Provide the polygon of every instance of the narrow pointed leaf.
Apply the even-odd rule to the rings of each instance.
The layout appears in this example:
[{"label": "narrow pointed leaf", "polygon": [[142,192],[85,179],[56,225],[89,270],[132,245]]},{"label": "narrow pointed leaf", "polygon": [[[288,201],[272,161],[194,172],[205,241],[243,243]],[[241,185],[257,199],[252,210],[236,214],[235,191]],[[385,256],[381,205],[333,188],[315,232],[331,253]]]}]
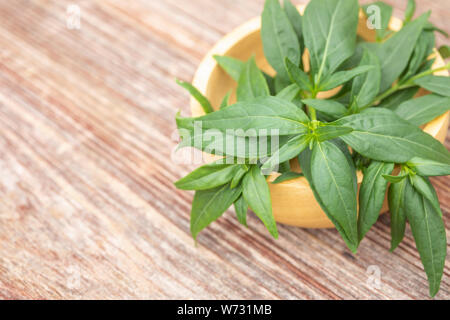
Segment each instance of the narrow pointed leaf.
[{"label": "narrow pointed leaf", "polygon": [[190,84],[189,83],[177,80],[177,84],[179,85],[185,89],[199,102],[203,109],[205,113],[211,113],[214,111],[209,101],[200,91]]},{"label": "narrow pointed leaf", "polygon": [[303,173],[299,173],[290,171],[282,174],[273,181],[272,184],[279,184],[288,181],[294,180],[304,176],[304,174]]},{"label": "narrow pointed leaf", "polygon": [[436,211],[442,218],[442,212],[440,206],[438,197],[436,192],[433,186],[428,178],[417,175],[412,176],[412,183],[414,188],[433,205]]},{"label": "narrow pointed leaf", "polygon": [[416,5],[415,0],[408,0],[407,9],[406,7],[404,23],[406,24],[411,21],[412,18],[414,14],[416,9]]},{"label": "narrow pointed leaf", "polygon": [[242,72],[245,67],[245,62],[229,57],[225,56],[221,56],[215,55],[214,58],[217,62],[235,81],[239,81]]},{"label": "narrow pointed leaf", "polygon": [[[312,190],[316,200],[325,213],[327,213],[326,209],[326,205],[316,188],[313,182],[312,175],[312,151],[308,147],[299,155],[298,160],[300,164],[303,173],[308,182],[311,189]],[[331,215],[326,214],[332,222],[342,237],[344,241],[353,253],[357,250],[357,244],[351,239],[347,235],[344,229],[340,224],[338,220]]]},{"label": "narrow pointed leaf", "polygon": [[428,177],[433,176],[443,176],[450,175],[450,164],[442,163],[435,161],[430,160],[416,157],[414,157],[407,163],[409,167],[413,168],[419,175]]},{"label": "narrow pointed leaf", "polygon": [[242,194],[234,204],[235,210],[237,217],[238,221],[243,225],[247,227],[247,216],[248,206]]},{"label": "narrow pointed leaf", "polygon": [[246,165],[239,165],[239,169],[238,170],[235,174],[231,181],[230,188],[236,188],[240,183],[245,174],[248,172],[248,166]]},{"label": "narrow pointed leaf", "polygon": [[290,0],[284,0],[284,10],[290,22],[293,27],[296,34],[298,38],[301,50],[301,53],[303,53],[304,45],[302,26],[302,17],[296,6],[294,6]]},{"label": "narrow pointed leaf", "polygon": [[417,85],[418,85],[423,88],[434,93],[445,96],[450,97],[450,77],[446,76],[439,76],[429,75],[431,76],[426,76],[418,79],[413,82]]},{"label": "narrow pointed leaf", "polygon": [[302,19],[305,44],[310,53],[311,69],[313,74],[317,75],[317,83],[320,83],[321,79],[329,76],[346,60],[354,53],[356,44],[356,33],[357,29],[359,8],[357,0],[311,0],[307,6]]},{"label": "narrow pointed leaf", "polygon": [[333,117],[334,118],[339,118],[345,115],[348,111],[346,107],[342,104],[338,102],[333,100],[313,99],[303,99],[302,102],[308,106],[312,107],[320,112]]},{"label": "narrow pointed leaf", "polygon": [[272,207],[270,193],[266,180],[259,167],[255,165],[253,165],[243,179],[243,195],[246,202],[258,217],[264,224],[274,238],[278,238],[278,233],[275,220],[272,211]]},{"label": "narrow pointed leaf", "polygon": [[351,241],[351,245],[350,249],[354,251],[358,242],[357,219],[357,187],[349,177],[356,176],[356,173],[349,163],[343,152],[332,142],[327,141],[320,143],[316,143],[313,149],[311,165],[311,174],[313,183],[323,203],[325,213],[339,223],[347,238]]},{"label": "narrow pointed leaf", "polygon": [[285,61],[286,69],[288,73],[289,79],[294,83],[298,85],[301,89],[309,91],[312,91],[312,88],[311,83],[309,77],[306,73],[290,60],[287,58]]},{"label": "narrow pointed leaf", "polygon": [[364,177],[361,186],[359,196],[358,232],[359,242],[363,239],[365,235],[376,222],[378,218],[384,202],[388,183],[383,177],[383,175],[390,174],[394,168],[394,163],[386,163],[374,161],[370,165],[369,167],[364,170]]},{"label": "narrow pointed leaf", "polygon": [[[224,132],[227,130],[236,130],[236,135],[245,136],[265,136],[272,135],[271,130],[277,130],[279,135],[287,135],[305,133],[307,129],[304,123],[310,121],[305,113],[295,105],[279,98],[273,97],[256,98],[251,101],[239,102],[233,105],[210,114],[196,118],[186,118],[180,121],[179,125],[189,126],[193,122],[201,123],[203,129],[216,129]],[[242,131],[239,134],[238,130]]]},{"label": "narrow pointed leaf", "polygon": [[220,108],[221,109],[222,109],[228,106],[229,104],[230,97],[232,93],[232,90],[230,90],[224,97],[221,103]]},{"label": "narrow pointed leaf", "polygon": [[405,187],[407,182],[407,178],[397,183],[390,185],[388,193],[388,200],[390,212],[391,220],[390,224],[391,228],[391,246],[390,251],[393,252],[398,246],[400,244],[404,237],[406,226],[406,215],[404,197],[405,199]]},{"label": "narrow pointed leaf", "polygon": [[438,212],[436,212],[433,205],[410,185],[408,181],[406,186],[405,195],[405,200],[406,214],[411,226],[411,228],[416,244],[418,250],[428,278],[430,295],[434,297],[439,290],[440,284],[442,278],[447,250],[446,233],[444,223]]},{"label": "narrow pointed leaf", "polygon": [[258,137],[251,137],[237,136],[233,130],[231,133],[224,133],[218,130],[205,129],[201,126],[201,122],[196,122],[194,118],[181,118],[178,114],[176,120],[181,140],[178,149],[186,147],[193,147],[206,153],[220,156],[224,156],[254,160],[270,156],[274,151],[278,150],[279,146],[287,142],[290,136],[279,136],[275,135]]},{"label": "narrow pointed leaf", "polygon": [[266,161],[262,167],[262,170],[266,172],[271,172],[279,164],[292,159],[298,156],[305,148],[309,146],[309,142],[310,140],[309,136],[305,135],[300,135],[292,138],[277,151]]},{"label": "narrow pointed leaf", "polygon": [[231,189],[228,183],[227,184],[213,189],[198,191],[196,191],[192,205],[191,216],[191,233],[194,239],[196,239],[198,234],[211,223],[219,218],[238,198],[242,192],[242,188],[237,188]]},{"label": "narrow pointed leaf", "polygon": [[280,5],[279,0],[266,0],[262,17],[262,23],[261,34],[265,57],[281,78],[288,80],[288,75],[285,69],[284,60],[288,58],[297,65],[300,65],[301,55],[300,44],[296,33],[289,20],[288,17]]},{"label": "narrow pointed leaf", "polygon": [[296,84],[292,84],[284,89],[279,93],[276,96],[281,99],[291,102],[298,96],[300,91],[300,87]]},{"label": "narrow pointed leaf", "polygon": [[417,127],[400,118],[394,113],[386,109],[376,108],[370,108],[361,113],[345,117],[335,122],[336,125],[348,126],[355,130],[341,138],[355,150],[364,156],[378,161],[398,163],[404,163],[415,157],[419,157],[445,163],[450,164],[450,152],[437,140]]},{"label": "narrow pointed leaf", "polygon": [[237,93],[237,101],[250,101],[255,99],[255,98],[268,96],[270,95],[269,88],[267,84],[263,74],[257,66],[254,58],[251,58],[245,65],[238,82]]},{"label": "narrow pointed leaf", "polygon": [[185,177],[176,182],[175,185],[178,189],[185,190],[205,190],[214,188],[225,184],[232,180],[236,173],[239,171],[240,165],[232,164],[223,164],[211,163],[203,166],[195,170],[189,174]]},{"label": "narrow pointed leaf", "polygon": [[371,70],[375,69],[375,67],[371,65],[362,65],[348,71],[343,71],[337,72],[325,79],[323,81],[320,85],[320,91],[327,91],[337,87],[349,81],[357,76],[368,72]]},{"label": "narrow pointed leaf", "polygon": [[409,64],[406,72],[402,79],[408,79],[413,76],[416,75],[422,65],[431,53],[432,53],[435,46],[435,36],[433,32],[429,31],[423,30],[419,38],[415,47]]},{"label": "narrow pointed leaf", "polygon": [[401,74],[403,72],[407,65],[413,52],[418,39],[429,17],[429,13],[422,14],[422,16],[405,26],[386,41],[374,47],[374,52],[378,57],[381,64],[381,69],[382,71],[380,92],[386,91]]},{"label": "narrow pointed leaf", "polygon": [[331,124],[329,125],[321,126],[315,130],[315,135],[317,139],[319,142],[323,142],[329,140],[335,139],[350,133],[354,130],[353,129],[349,127],[339,126]]},{"label": "narrow pointed leaf", "polygon": [[438,95],[434,94],[430,94],[418,98],[412,99],[403,103],[393,110],[397,115],[411,123],[417,126],[420,126],[429,122],[450,110],[450,97],[445,97]]},{"label": "narrow pointed leaf", "polygon": [[361,107],[372,103],[380,89],[381,75],[381,68],[379,60],[375,54],[365,49],[362,59],[360,63],[361,66],[366,65],[373,66],[373,69],[367,72],[357,76],[353,81],[351,92],[351,96],[356,98],[356,104]]}]

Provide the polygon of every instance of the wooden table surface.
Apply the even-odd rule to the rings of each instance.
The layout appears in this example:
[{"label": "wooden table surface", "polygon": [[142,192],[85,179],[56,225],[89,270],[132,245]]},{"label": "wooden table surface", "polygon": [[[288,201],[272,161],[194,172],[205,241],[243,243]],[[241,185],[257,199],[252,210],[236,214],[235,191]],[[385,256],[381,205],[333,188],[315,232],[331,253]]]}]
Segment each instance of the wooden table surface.
[{"label": "wooden table surface", "polygon": [[[172,183],[195,167],[184,163],[181,154],[173,154],[178,140],[174,120],[177,110],[188,116],[189,96],[175,84],[174,77],[190,81],[201,59],[217,40],[234,28],[262,11],[263,0],[189,0],[133,0],[70,0],[0,0],[0,299],[16,299],[168,298],[297,299],[405,299],[428,298],[428,287],[425,275],[409,229],[403,243],[393,255],[389,253],[389,217],[385,214],[369,233],[356,256],[349,252],[335,230],[309,230],[279,225],[280,240],[272,240],[263,226],[252,214],[249,218],[249,230],[240,226],[231,211],[200,235],[197,248],[189,234],[189,216],[193,193],[176,190]],[[420,0],[418,6],[420,12],[432,9],[435,24],[450,33],[450,2],[446,0]],[[433,179],[442,203],[448,235],[450,231],[450,178]],[[450,259],[448,258],[438,299],[450,299]],[[407,1],[392,1],[397,16],[401,16]],[[80,7],[80,29],[76,28],[75,12],[71,3]]]}]

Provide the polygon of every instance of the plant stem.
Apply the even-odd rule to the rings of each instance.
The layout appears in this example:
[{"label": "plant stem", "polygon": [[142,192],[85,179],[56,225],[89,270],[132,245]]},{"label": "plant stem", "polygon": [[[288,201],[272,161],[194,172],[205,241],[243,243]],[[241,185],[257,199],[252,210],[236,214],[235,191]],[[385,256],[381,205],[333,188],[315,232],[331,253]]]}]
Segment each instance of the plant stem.
[{"label": "plant stem", "polygon": [[445,66],[430,70],[425,71],[409,79],[407,82],[412,84],[415,80],[419,79],[428,75],[435,74],[433,73],[449,69],[450,67],[450,63],[449,63],[445,65]]},{"label": "plant stem", "polygon": [[[310,114],[311,120],[315,121],[316,119],[317,121],[317,115],[316,111],[313,107],[309,106],[307,106]],[[312,92],[311,98],[314,99],[316,98],[317,94],[317,92],[313,91],[315,92]]]},{"label": "plant stem", "polygon": [[380,101],[386,98],[392,94],[400,90],[408,88],[414,86],[414,81],[426,76],[433,74],[440,71],[450,69],[450,63],[449,63],[444,66],[435,69],[431,69],[423,72],[411,78],[407,81],[404,83],[398,83],[392,87],[390,89],[379,95],[369,104],[360,108],[360,110],[362,110],[366,109],[372,105],[377,101]]}]

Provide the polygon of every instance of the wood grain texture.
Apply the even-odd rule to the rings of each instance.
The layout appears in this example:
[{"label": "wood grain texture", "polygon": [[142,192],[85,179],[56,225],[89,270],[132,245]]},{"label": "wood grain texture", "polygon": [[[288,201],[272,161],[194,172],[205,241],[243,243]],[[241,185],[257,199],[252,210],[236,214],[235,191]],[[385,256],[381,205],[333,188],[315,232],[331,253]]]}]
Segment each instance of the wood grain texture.
[{"label": "wood grain texture", "polygon": [[[335,230],[311,230],[279,226],[280,240],[272,240],[262,225],[252,214],[249,218],[249,230],[240,226],[231,211],[199,236],[199,245],[195,247],[189,233],[189,213],[193,194],[176,190],[172,183],[196,166],[184,164],[182,154],[172,155],[177,142],[174,120],[176,111],[189,112],[189,97],[173,81],[175,77],[190,81],[202,57],[218,39],[238,25],[261,12],[263,0],[242,1],[178,0],[93,1],[18,0],[0,2],[0,299],[70,299],[116,298],[133,299],[191,298],[276,299],[411,299],[428,298],[427,282],[409,229],[403,243],[394,254],[389,254],[389,216],[384,216],[369,233],[356,256],[351,255]],[[418,11],[433,10],[432,18],[436,25],[450,33],[450,3],[446,1],[418,0]],[[450,236],[450,179],[446,177],[433,180],[442,203],[447,231]],[[66,25],[68,4],[77,4],[81,9],[81,29],[69,30]],[[438,299],[450,299],[450,258],[448,258]],[[379,268],[381,279],[378,287],[369,285],[374,268]],[[406,1],[390,1],[399,17],[406,6]],[[438,36],[440,45],[446,40]]]}]

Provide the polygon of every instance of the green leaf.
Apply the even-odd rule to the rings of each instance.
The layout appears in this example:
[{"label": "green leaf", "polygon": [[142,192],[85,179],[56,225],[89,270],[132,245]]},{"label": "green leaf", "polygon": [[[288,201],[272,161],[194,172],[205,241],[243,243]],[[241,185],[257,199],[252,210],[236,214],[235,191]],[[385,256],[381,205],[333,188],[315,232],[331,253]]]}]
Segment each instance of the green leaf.
[{"label": "green leaf", "polygon": [[444,268],[447,249],[446,233],[443,221],[439,214],[435,211],[434,206],[407,182],[405,193],[405,202],[406,214],[411,226],[412,231],[416,244],[418,250],[428,278],[430,294],[433,298],[439,290]]},{"label": "green leaf", "polygon": [[257,138],[253,137],[243,137],[230,133],[224,133],[218,130],[204,129],[200,123],[195,122],[195,118],[182,118],[177,115],[176,121],[182,141],[179,144],[178,149],[186,147],[193,147],[213,155],[224,156],[254,160],[268,157],[276,150],[278,150],[278,146],[284,144],[289,138],[289,136],[278,136],[274,135]]},{"label": "green leaf", "polygon": [[232,90],[230,90],[224,97],[221,103],[220,108],[221,109],[222,109],[228,106],[229,104],[229,100],[232,93]]},{"label": "green leaf", "polygon": [[450,46],[446,45],[444,45],[439,48],[439,52],[443,59],[446,59],[450,57]]},{"label": "green leaf", "polygon": [[311,91],[312,91],[312,88],[310,80],[308,75],[295,64],[290,60],[286,57],[285,63],[286,69],[289,77],[291,81],[299,86],[302,90]]},{"label": "green leaf", "polygon": [[[383,40],[387,35],[390,31],[388,29],[392,14],[393,10],[392,6],[389,5],[381,1],[376,2],[363,6],[363,9],[373,26],[376,31],[376,40],[379,42]],[[377,11],[371,6],[375,5],[379,11],[379,16],[377,15]],[[380,25],[375,25],[378,19]],[[377,20],[373,20],[371,19],[377,19]]]},{"label": "green leaf", "polygon": [[[225,184],[232,180],[236,173],[239,171],[240,165],[231,164],[212,163],[203,166],[195,170],[189,174],[185,177],[176,182],[175,185],[178,189],[185,190],[206,190],[214,188]],[[225,162],[225,160],[220,160],[220,162]]]},{"label": "green leaf", "polygon": [[384,202],[388,183],[382,176],[389,174],[394,170],[394,163],[386,163],[373,161],[368,168],[364,169],[364,177],[361,186],[359,196],[358,232],[359,242],[363,239],[365,235],[376,222],[378,218]]},{"label": "green leaf", "polygon": [[430,31],[435,31],[440,33],[447,38],[449,38],[449,34],[445,31],[444,30],[439,28],[432,23],[428,21],[425,26],[425,30]]},{"label": "green leaf", "polygon": [[176,80],[178,85],[179,85],[185,89],[199,102],[203,109],[205,113],[211,113],[214,111],[210,103],[206,97],[198,91],[195,87],[188,83],[182,81]]},{"label": "green leaf", "polygon": [[291,102],[299,95],[300,91],[300,89],[298,85],[296,84],[292,84],[284,89],[279,93],[277,95],[278,98]]},{"label": "green leaf", "polygon": [[306,105],[311,107],[321,112],[322,113],[332,117],[336,119],[341,117],[345,115],[348,111],[346,107],[342,104],[338,102],[333,100],[313,99],[303,99],[302,102]]},{"label": "green leaf", "polygon": [[405,187],[408,181],[407,179],[403,179],[401,182],[392,184],[390,185],[388,193],[388,200],[390,212],[391,220],[391,246],[390,251],[392,252],[396,249],[403,239],[404,237],[406,226],[406,215],[404,197],[405,199]]},{"label": "green leaf", "polygon": [[261,97],[269,96],[270,94],[269,89],[263,74],[259,69],[256,64],[254,57],[252,57],[246,64],[240,77],[238,82],[237,93],[237,101],[250,101],[256,98]]},{"label": "green leaf", "polygon": [[414,83],[427,90],[444,96],[450,97],[450,77],[446,76],[438,76],[430,75],[418,79],[414,81]]},{"label": "green leaf", "polygon": [[418,74],[428,71],[432,71],[432,68],[436,60],[436,58],[431,58],[433,59],[426,60],[422,65],[418,71]]},{"label": "green leaf", "polygon": [[381,68],[379,60],[375,54],[365,49],[360,65],[362,66],[366,65],[373,66],[373,69],[368,72],[358,76],[353,80],[353,85],[351,91],[351,96],[355,97],[356,101],[355,101],[358,106],[365,106],[370,104],[374,100],[378,93],[380,88],[381,74]]},{"label": "green leaf", "polygon": [[337,87],[342,84],[346,83],[357,76],[361,74],[367,73],[369,71],[374,69],[376,67],[369,65],[362,65],[348,71],[343,71],[337,72],[324,79],[320,86],[319,91],[327,91]]},{"label": "green leaf", "polygon": [[450,175],[450,164],[447,164],[434,161],[417,157],[415,157],[406,163],[411,168],[418,174],[422,176],[428,176],[426,177],[435,176],[445,176]]},{"label": "green leaf", "polygon": [[234,176],[231,181],[230,188],[236,188],[240,183],[245,174],[248,172],[248,166],[244,164],[240,164],[239,169]]},{"label": "green leaf", "polygon": [[326,124],[328,125],[318,127],[315,131],[314,134],[317,140],[317,141],[322,142],[340,137],[350,133],[354,130],[353,129],[349,127],[340,126],[331,124]]},{"label": "green leaf", "polygon": [[359,8],[357,0],[311,0],[307,6],[302,19],[305,44],[309,50],[311,59],[311,69],[313,74],[316,75],[316,85],[321,83],[322,78],[325,78],[332,74],[344,61],[351,57],[355,50]]},{"label": "green leaf", "polygon": [[429,12],[424,14],[404,27],[398,32],[384,42],[374,46],[374,52],[378,57],[381,64],[382,75],[381,78],[381,92],[386,91],[401,74],[406,67],[414,50],[418,39],[430,14]]},{"label": "green leaf", "polygon": [[339,224],[341,230],[345,231],[345,237],[350,240],[350,244],[349,248],[355,252],[358,242],[357,219],[357,188],[350,177],[356,176],[355,170],[351,167],[347,158],[340,148],[330,141],[315,144],[312,152],[311,167],[311,175],[314,186],[324,206],[323,208],[326,214]]},{"label": "green leaf", "polygon": [[417,126],[420,126],[429,122],[441,115],[450,110],[450,97],[444,97],[434,94],[430,94],[425,96],[410,100],[403,103],[393,110],[400,117]]},{"label": "green leaf", "polygon": [[[311,167],[312,161],[312,151],[308,148],[299,154],[298,160],[300,164],[303,173],[308,182],[317,202],[318,202],[321,208],[326,212],[326,206],[320,195],[317,190],[313,182],[312,175]],[[337,220],[331,215],[326,214],[333,223],[345,242],[352,252],[355,252],[357,249],[357,245],[347,236],[345,231]],[[356,182],[356,175],[355,180]]]},{"label": "green leaf", "polygon": [[220,217],[238,198],[242,192],[242,188],[237,188],[231,189],[229,185],[227,184],[216,188],[208,190],[196,191],[192,205],[191,216],[191,233],[194,239],[196,239],[199,233],[205,228]]},{"label": "green leaf", "polygon": [[247,216],[248,206],[243,196],[240,196],[236,201],[234,204],[235,210],[237,217],[238,221],[243,225],[247,227]]},{"label": "green leaf", "polygon": [[263,172],[271,172],[279,164],[292,159],[299,155],[305,148],[309,146],[310,137],[306,135],[299,135],[292,138],[278,150],[266,161],[262,167]]},{"label": "green leaf", "polygon": [[275,78],[271,76],[270,76],[264,72],[263,73],[263,74],[266,80],[271,95],[276,95],[275,80]]},{"label": "green leaf", "polygon": [[291,82],[289,79],[282,78],[281,76],[277,75],[276,75],[274,79],[275,95],[279,93],[292,83]]},{"label": "green leaf", "polygon": [[408,0],[407,9],[406,7],[405,15],[404,24],[406,24],[410,22],[414,14],[416,9],[416,5],[415,0]]},{"label": "green leaf", "polygon": [[299,173],[290,171],[282,174],[273,181],[272,184],[279,184],[283,182],[294,180],[304,176],[304,174],[303,173]]},{"label": "green leaf", "polygon": [[389,182],[394,184],[399,183],[406,179],[408,176],[407,174],[403,174],[397,175],[398,176],[385,174],[384,173],[383,177],[385,180]]},{"label": "green leaf", "polygon": [[262,16],[262,23],[261,34],[265,56],[280,77],[289,80],[288,75],[285,69],[284,61],[287,57],[297,65],[299,65],[301,60],[301,50],[297,35],[294,30],[284,10],[282,9],[278,0],[266,0],[264,10]]},{"label": "green leaf", "polygon": [[275,220],[272,211],[272,206],[269,188],[265,178],[260,169],[257,165],[253,165],[243,179],[243,195],[246,202],[264,224],[274,238],[278,238],[278,233]]},{"label": "green leaf", "polygon": [[179,121],[179,127],[189,127],[195,122],[200,123],[204,129],[216,129],[224,132],[227,130],[236,130],[235,135],[252,137],[273,135],[272,130],[277,130],[279,135],[287,135],[304,133],[308,130],[304,123],[309,122],[309,119],[303,111],[293,104],[279,98],[273,97],[264,97],[255,99],[251,101],[239,102],[226,108],[204,116],[196,118],[185,118]]},{"label": "green leaf", "polygon": [[284,10],[290,22],[293,27],[295,32],[297,35],[299,42],[301,50],[301,53],[303,53],[304,44],[302,28],[302,17],[300,13],[290,0],[284,0]]},{"label": "green leaf", "polygon": [[[291,170],[290,161],[288,160],[289,161],[285,161],[281,163],[280,163],[278,171],[279,173],[283,173],[290,172]],[[266,172],[263,172],[263,174],[266,174]]]},{"label": "green leaf", "polygon": [[245,62],[240,61],[240,60],[225,56],[221,56],[215,55],[214,58],[217,62],[231,77],[233,79],[238,82],[242,72],[245,67]]},{"label": "green leaf", "polygon": [[396,92],[385,99],[384,98],[378,106],[380,108],[384,108],[392,110],[398,107],[402,103],[411,99],[414,97],[419,90],[419,87],[410,87],[412,88],[403,89]]},{"label": "green leaf", "polygon": [[400,90],[386,98],[382,100],[380,104],[378,106],[379,108],[394,109],[399,105],[405,101],[409,100],[415,96],[419,89],[419,87],[411,87],[406,89]]},{"label": "green leaf", "polygon": [[429,200],[432,205],[433,205],[435,209],[439,214],[442,218],[442,212],[440,206],[438,197],[436,192],[433,186],[428,178],[417,175],[413,175],[411,178],[413,186],[415,189],[417,191],[424,197]]},{"label": "green leaf", "polygon": [[450,163],[450,152],[437,140],[417,127],[400,118],[390,110],[379,108],[370,108],[359,114],[350,115],[335,122],[336,125],[348,126],[355,130],[341,138],[356,151],[364,156],[378,161],[398,163],[404,163],[414,157],[419,157],[445,163]]},{"label": "green leaf", "polygon": [[402,78],[402,82],[406,80],[417,74],[420,68],[427,59],[429,55],[433,52],[433,48],[435,47],[435,37],[433,32],[424,30],[421,34],[414,49],[413,53],[406,72]]}]

